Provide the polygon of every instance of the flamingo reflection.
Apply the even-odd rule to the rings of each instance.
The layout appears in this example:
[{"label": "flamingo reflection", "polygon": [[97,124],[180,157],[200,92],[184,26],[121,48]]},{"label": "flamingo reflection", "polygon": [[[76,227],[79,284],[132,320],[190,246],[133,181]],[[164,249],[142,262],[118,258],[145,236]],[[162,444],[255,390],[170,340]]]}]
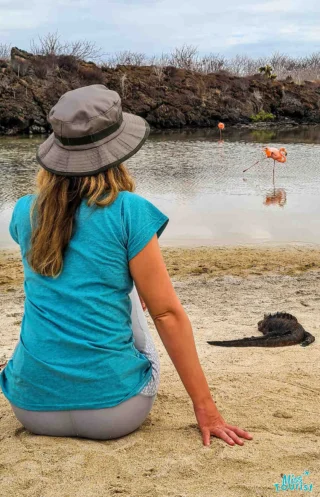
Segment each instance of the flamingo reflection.
[{"label": "flamingo reflection", "polygon": [[269,206],[274,205],[278,205],[283,208],[285,205],[287,201],[286,191],[282,188],[275,188],[267,193],[264,201],[264,205]]}]

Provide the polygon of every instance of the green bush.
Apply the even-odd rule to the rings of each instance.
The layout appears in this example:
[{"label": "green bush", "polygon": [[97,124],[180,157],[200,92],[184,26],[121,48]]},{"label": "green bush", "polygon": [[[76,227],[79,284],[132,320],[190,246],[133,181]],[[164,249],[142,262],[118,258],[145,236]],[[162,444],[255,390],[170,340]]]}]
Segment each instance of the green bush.
[{"label": "green bush", "polygon": [[275,118],[274,114],[266,112],[262,110],[258,113],[254,115],[251,115],[250,118],[253,122],[261,122],[268,121],[276,119]]}]

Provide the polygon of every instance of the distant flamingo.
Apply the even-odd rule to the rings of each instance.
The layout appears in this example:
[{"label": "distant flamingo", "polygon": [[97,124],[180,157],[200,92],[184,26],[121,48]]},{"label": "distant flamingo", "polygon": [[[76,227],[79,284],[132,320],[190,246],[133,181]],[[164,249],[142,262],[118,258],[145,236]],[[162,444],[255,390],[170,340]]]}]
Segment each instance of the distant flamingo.
[{"label": "distant flamingo", "polygon": [[[266,155],[265,159],[270,158],[274,160],[273,171],[273,181],[274,183],[275,167],[275,162],[285,163],[287,159],[286,160],[287,152],[286,150],[283,146],[279,149],[272,147],[265,147],[263,150]],[[243,171],[244,173],[260,162],[260,160],[248,168]]]},{"label": "distant flamingo", "polygon": [[222,137],[222,130],[226,129],[225,128],[225,124],[221,122],[220,123],[219,121],[218,126],[220,133],[220,141]]}]

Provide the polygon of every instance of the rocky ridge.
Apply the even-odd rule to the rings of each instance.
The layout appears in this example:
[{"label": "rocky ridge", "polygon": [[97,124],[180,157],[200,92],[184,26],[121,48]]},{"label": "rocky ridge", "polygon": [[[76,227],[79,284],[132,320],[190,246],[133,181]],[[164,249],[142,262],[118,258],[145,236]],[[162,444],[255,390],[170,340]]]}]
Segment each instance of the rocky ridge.
[{"label": "rocky ridge", "polygon": [[155,128],[213,127],[221,120],[230,125],[250,125],[258,114],[273,114],[272,124],[283,124],[320,123],[320,81],[306,81],[301,86],[289,79],[282,81],[272,80],[261,74],[243,78],[232,76],[224,72],[208,74],[201,74],[173,67],[135,66],[99,67],[91,62],[78,61],[73,56],[36,56],[14,47],[11,53],[11,61],[0,61],[0,134],[7,135],[45,133],[50,132],[50,127],[45,120],[48,112],[65,91],[92,84],[103,84],[121,94],[123,110],[142,116]]}]

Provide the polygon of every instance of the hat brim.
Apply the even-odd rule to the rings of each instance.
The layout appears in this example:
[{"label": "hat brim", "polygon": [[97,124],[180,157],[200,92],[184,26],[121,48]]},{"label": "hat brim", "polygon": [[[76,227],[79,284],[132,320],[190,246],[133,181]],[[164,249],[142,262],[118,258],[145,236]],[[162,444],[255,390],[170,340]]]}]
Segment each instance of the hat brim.
[{"label": "hat brim", "polygon": [[67,147],[63,146],[55,137],[53,132],[40,146],[37,153],[37,160],[43,168],[55,174],[65,176],[85,176],[97,174],[110,168],[115,167],[127,160],[139,150],[147,139],[150,131],[148,123],[142,118],[133,114],[123,113],[123,122],[119,130],[105,139],[93,144],[89,146]]}]

